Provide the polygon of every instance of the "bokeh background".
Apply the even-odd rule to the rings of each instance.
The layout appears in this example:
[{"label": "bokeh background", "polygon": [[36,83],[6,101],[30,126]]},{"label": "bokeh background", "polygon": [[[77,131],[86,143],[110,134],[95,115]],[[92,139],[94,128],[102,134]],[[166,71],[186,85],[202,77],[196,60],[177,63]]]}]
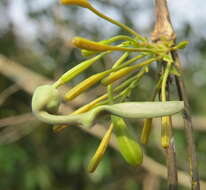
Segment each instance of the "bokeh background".
[{"label": "bokeh background", "polygon": [[[108,149],[102,162],[94,174],[88,174],[86,170],[88,161],[99,143],[99,139],[75,127],[68,128],[60,134],[53,134],[51,127],[36,120],[31,114],[31,93],[37,79],[55,80],[64,72],[83,60],[78,49],[74,49],[69,42],[72,37],[77,35],[98,41],[119,34],[126,34],[121,29],[99,18],[85,9],[76,7],[67,7],[60,5],[57,1],[41,0],[0,0],[0,189],[5,190],[101,190],[109,189],[114,190],[129,190],[138,189],[148,190],[165,189],[167,184],[166,179],[157,173],[151,165],[149,170],[143,167],[135,169],[127,165],[116,151],[111,148]],[[202,0],[191,1],[183,0],[168,1],[171,14],[171,19],[177,34],[177,41],[189,40],[190,44],[185,50],[181,50],[180,54],[183,65],[185,80],[195,126],[194,134],[198,153],[200,177],[206,181],[206,117],[206,103],[205,99],[206,89],[206,19],[206,2]],[[153,0],[132,0],[128,1],[122,0],[95,0],[91,2],[95,7],[113,18],[125,23],[145,36],[149,37],[152,31],[155,19]],[[185,135],[183,129],[177,120],[174,132],[177,157],[178,169],[187,172],[188,170]],[[157,126],[153,131],[152,137],[148,145],[144,149],[146,154],[156,162],[165,165],[164,151],[160,148],[159,131]],[[108,57],[74,80],[73,85],[95,72],[99,71],[108,66],[113,57]],[[150,95],[148,90],[153,84],[153,78],[148,76],[144,80],[144,85],[140,85],[137,90],[137,99],[144,100]],[[74,108],[79,107],[83,102],[87,102],[94,94],[98,95],[102,88],[89,92],[87,96],[82,96],[70,105]],[[10,61],[14,62],[15,66],[7,68]],[[187,190],[186,186],[180,185],[180,190]],[[19,70],[20,65],[27,69]],[[30,71],[35,72],[33,76]],[[143,125],[139,124],[138,129]]]}]

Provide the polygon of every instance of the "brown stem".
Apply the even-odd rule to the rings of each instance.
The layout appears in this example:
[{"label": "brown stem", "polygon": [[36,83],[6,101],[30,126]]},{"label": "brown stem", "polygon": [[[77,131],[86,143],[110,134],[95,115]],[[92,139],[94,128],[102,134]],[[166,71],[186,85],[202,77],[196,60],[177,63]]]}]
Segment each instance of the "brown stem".
[{"label": "brown stem", "polygon": [[[197,159],[194,141],[193,136],[193,130],[191,118],[189,110],[188,98],[187,96],[185,87],[183,79],[180,77],[176,77],[176,82],[178,90],[179,98],[185,102],[184,119],[185,131],[187,140],[188,148],[187,146],[188,151],[189,163],[190,172],[192,180],[191,182],[192,190],[198,190],[200,189],[199,180],[198,168]],[[155,0],[156,14],[156,21],[153,33],[152,34],[152,40],[154,41],[158,41],[162,39],[171,40],[175,40],[176,36],[175,32],[172,26],[169,15],[169,12],[166,0]],[[175,61],[175,65],[181,70],[181,64],[179,60],[178,54],[176,52],[172,52],[174,61]]]},{"label": "brown stem", "polygon": [[[167,170],[168,178],[168,190],[177,190],[178,186],[177,166],[176,160],[175,145],[174,141],[173,132],[172,118],[170,116],[169,118],[170,120],[169,125],[169,129],[168,127],[169,133],[169,147],[165,149],[166,154],[167,166],[168,172]],[[167,86],[166,90],[167,94],[167,99],[170,100],[170,83],[171,79],[170,74],[167,81]],[[162,62],[162,66],[164,66],[167,64],[163,63]]]},{"label": "brown stem", "polygon": [[168,184],[169,182],[168,189],[171,190],[177,190],[178,182],[177,172],[176,159],[175,147],[174,138],[172,132],[172,120],[170,116],[169,134],[169,137],[170,141],[169,146],[166,150],[167,165],[168,171]]},{"label": "brown stem", "polygon": [[176,35],[173,28],[170,20],[169,13],[166,0],[155,0],[155,6],[156,20],[153,32],[152,33],[152,39],[153,41],[157,41],[163,39],[170,40],[174,40],[176,39]]},{"label": "brown stem", "polygon": [[[186,92],[185,86],[184,82],[182,78],[176,76],[176,83],[180,100],[183,100],[185,104],[185,108],[183,112],[184,125],[185,129],[186,136],[187,142],[187,148],[189,159],[188,157],[189,163],[189,167],[191,178],[192,178],[191,181],[192,190],[199,190],[200,188],[199,178],[198,167],[198,162],[197,157],[195,144],[193,134],[193,126],[190,111],[188,99]],[[173,54],[173,59],[175,60],[175,64],[179,71],[182,73],[181,71],[182,71],[180,62],[178,54],[175,51]]]}]

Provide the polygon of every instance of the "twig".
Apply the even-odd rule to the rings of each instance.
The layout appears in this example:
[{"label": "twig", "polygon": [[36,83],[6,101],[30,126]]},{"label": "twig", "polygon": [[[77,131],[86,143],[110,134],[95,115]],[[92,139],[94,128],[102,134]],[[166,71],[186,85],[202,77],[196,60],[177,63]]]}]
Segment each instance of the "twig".
[{"label": "twig", "polygon": [[[34,72],[12,61],[7,59],[7,58],[2,55],[0,55],[0,73],[1,73],[6,76],[12,80],[20,87],[30,94],[32,94],[37,87],[44,84],[49,84],[53,83],[45,77]],[[88,94],[85,96],[83,95],[71,102],[70,106],[71,105],[75,107],[85,103],[90,95]],[[60,90],[65,93],[66,92],[67,92],[70,87],[67,85],[68,88],[66,88],[62,87]]]},{"label": "twig", "polygon": [[[169,146],[166,150],[167,159],[168,175],[169,186],[169,190],[177,190],[178,186],[178,182],[177,167],[176,157],[175,146],[174,138],[173,133],[173,126],[172,117],[169,117],[170,120],[169,125],[169,140],[170,138]],[[170,75],[169,78],[167,86],[168,100],[170,99]]]},{"label": "twig", "polygon": [[[167,170],[168,169],[164,166],[156,162],[150,158],[146,156],[145,155],[143,164],[145,169],[154,174],[158,176],[163,178],[163,179],[167,180],[167,174],[166,176]],[[179,184],[185,186],[185,187],[190,188],[190,176],[185,173],[181,171],[178,171],[178,178]],[[202,181],[200,181],[201,187],[202,189],[206,189],[206,183]],[[152,166],[152,171],[151,169]]]},{"label": "twig", "polygon": [[16,126],[17,127],[10,126],[1,131],[0,136],[0,144],[8,144],[16,141],[29,134],[35,129],[39,126],[39,121],[37,125],[37,122],[32,121],[32,123],[27,122],[23,124]]},{"label": "twig", "polygon": [[[204,131],[206,131],[206,119],[203,117],[199,117],[195,116],[197,117],[192,117],[192,120],[195,125],[195,130],[199,132]],[[182,116],[181,118],[178,114],[177,116],[173,116],[172,118],[173,126],[174,128],[180,130],[184,129],[184,122],[182,118]],[[159,119],[155,119],[153,120],[154,130],[156,129],[156,127],[160,126],[160,121]]]},{"label": "twig", "polygon": [[167,189],[172,190],[176,190],[178,185],[178,181],[177,170],[175,147],[174,138],[172,132],[172,127],[173,129],[171,117],[170,118],[171,122],[170,120],[169,131],[169,137],[170,141],[169,146],[166,150],[167,165],[168,171],[168,176],[169,188]]},{"label": "twig", "polygon": [[0,119],[0,128],[8,126],[21,124],[25,122],[30,121],[36,120],[36,118],[32,115],[34,114],[28,113],[24,114],[15,116],[7,117],[9,118]]},{"label": "twig", "polygon": [[160,179],[157,175],[150,173],[149,173],[144,177],[143,184],[143,190],[158,190],[159,188],[160,183]]},{"label": "twig", "polygon": [[[176,83],[180,100],[183,100],[185,104],[185,108],[183,112],[184,123],[186,136],[187,142],[187,148],[189,159],[188,157],[190,173],[192,179],[191,180],[192,190],[199,190],[200,188],[199,179],[198,166],[196,150],[193,134],[193,127],[192,120],[189,108],[189,104],[183,79],[180,77],[176,77]],[[175,65],[178,67],[179,71],[182,71],[178,55],[175,51],[173,54],[175,62]]]},{"label": "twig", "polygon": [[[185,102],[184,119],[185,130],[188,144],[188,150],[189,162],[190,172],[192,180],[191,182],[192,190],[198,190],[200,189],[199,180],[198,168],[197,163],[197,159],[195,147],[193,136],[193,131],[191,118],[189,110],[189,107],[188,100],[183,79],[180,77],[176,77],[176,82],[180,99],[184,101]],[[154,31],[152,34],[152,38],[155,42],[156,41],[163,39],[171,40],[175,40],[176,36],[175,32],[173,28],[170,20],[169,13],[166,0],[155,0],[156,12],[157,19],[156,22],[155,26]],[[175,62],[175,64],[181,71],[181,66],[177,52],[173,52],[173,58]]]},{"label": "twig", "polygon": [[[170,120],[168,124],[169,124],[168,128],[169,136],[169,145],[166,149],[165,151],[166,153],[167,167],[168,169],[167,174],[168,172],[168,189],[171,190],[176,190],[178,186],[177,166],[176,161],[175,145],[174,141],[173,132],[173,128],[172,117],[169,117],[169,121]],[[166,92],[167,94],[167,98],[169,101],[170,97],[170,76],[168,76]],[[166,65],[164,64],[166,63],[162,63],[162,66]]]},{"label": "twig", "polygon": [[[157,0],[155,1],[156,11],[156,20],[154,30],[152,34],[152,40],[157,42],[163,40],[161,39],[168,40],[174,40],[176,36],[175,35],[174,31],[171,24],[170,23],[170,19],[167,4],[168,3],[164,0]],[[175,144],[174,145],[174,140],[172,132],[172,121],[170,116],[170,120],[168,128],[169,134],[169,145],[165,150],[167,163],[168,185],[168,189],[171,190],[176,190],[178,185],[177,169],[176,164],[176,156],[174,148]],[[169,89],[169,82],[167,82],[167,89],[166,87],[167,99],[168,99],[170,94]],[[163,97],[164,93],[163,93],[161,98],[164,102],[166,97]],[[166,63],[162,62],[162,67],[164,67]],[[162,93],[163,91],[165,89],[162,89]],[[170,76],[168,76],[169,80]]]},{"label": "twig", "polygon": [[15,84],[13,85],[12,85],[4,90],[5,91],[1,92],[0,97],[0,106],[4,103],[7,98],[19,90],[19,86]]}]

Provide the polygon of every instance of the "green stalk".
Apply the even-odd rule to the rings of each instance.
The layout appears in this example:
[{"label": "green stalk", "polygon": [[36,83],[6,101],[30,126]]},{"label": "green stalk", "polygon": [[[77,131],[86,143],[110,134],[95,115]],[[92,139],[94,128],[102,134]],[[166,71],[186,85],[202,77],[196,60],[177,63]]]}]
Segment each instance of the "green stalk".
[{"label": "green stalk", "polygon": [[102,18],[122,28],[135,36],[140,40],[145,41],[145,39],[139,34],[135,31],[129,27],[109,17],[105,15],[96,9],[92,6],[92,5],[87,8],[97,15]]}]

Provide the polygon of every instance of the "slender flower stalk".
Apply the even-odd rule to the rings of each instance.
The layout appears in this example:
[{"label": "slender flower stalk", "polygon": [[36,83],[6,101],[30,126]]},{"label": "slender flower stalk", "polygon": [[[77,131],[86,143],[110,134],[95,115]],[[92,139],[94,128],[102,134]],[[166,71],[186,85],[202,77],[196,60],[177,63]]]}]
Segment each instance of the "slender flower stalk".
[{"label": "slender flower stalk", "polygon": [[93,7],[89,2],[90,1],[84,0],[60,0],[61,3],[67,5],[75,5],[83,7],[88,9],[98,16],[108,21],[113,24],[118,26],[132,34],[139,39],[143,41],[145,40],[142,36],[135,31],[129,27],[109,17],[105,15]]}]

